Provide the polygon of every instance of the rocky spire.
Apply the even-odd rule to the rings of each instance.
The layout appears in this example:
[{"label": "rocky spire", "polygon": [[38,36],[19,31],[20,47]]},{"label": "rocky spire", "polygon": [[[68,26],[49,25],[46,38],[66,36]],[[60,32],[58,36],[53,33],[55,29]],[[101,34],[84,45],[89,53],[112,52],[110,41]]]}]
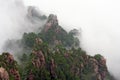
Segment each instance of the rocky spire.
[{"label": "rocky spire", "polygon": [[58,26],[58,20],[56,15],[52,14],[50,14],[47,21],[45,25],[45,29],[44,29],[46,33],[47,31],[48,30],[52,27]]}]

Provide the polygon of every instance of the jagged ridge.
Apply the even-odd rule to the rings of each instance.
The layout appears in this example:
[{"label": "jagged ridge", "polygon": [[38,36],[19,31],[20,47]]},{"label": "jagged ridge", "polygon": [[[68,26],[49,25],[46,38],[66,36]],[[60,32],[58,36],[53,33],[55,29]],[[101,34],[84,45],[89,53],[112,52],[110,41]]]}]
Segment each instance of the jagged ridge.
[{"label": "jagged ridge", "polygon": [[[104,57],[98,54],[94,56],[87,55],[85,51],[82,50],[79,46],[79,41],[74,35],[79,32],[75,29],[69,32],[69,33],[64,30],[59,24],[56,15],[51,14],[47,19],[47,22],[39,33],[35,33],[33,32],[24,34],[22,39],[17,42],[20,43],[23,45],[24,49],[23,55],[20,57],[19,58],[20,62],[19,66],[18,64],[14,59],[11,54],[7,53],[3,53],[0,58],[0,67],[1,65],[0,72],[0,79],[9,80],[113,80],[108,77],[110,76],[107,70],[106,61]],[[34,14],[35,19],[36,17],[37,16],[41,16],[38,14]],[[11,45],[11,46],[14,45],[14,41]],[[5,74],[4,76],[1,74]],[[28,50],[30,51],[25,51]]]}]

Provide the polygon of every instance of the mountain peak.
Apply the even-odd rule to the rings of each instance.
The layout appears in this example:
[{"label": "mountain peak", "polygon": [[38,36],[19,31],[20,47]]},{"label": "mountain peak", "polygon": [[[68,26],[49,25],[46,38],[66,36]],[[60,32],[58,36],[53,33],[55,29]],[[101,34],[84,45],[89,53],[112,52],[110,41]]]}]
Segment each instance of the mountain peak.
[{"label": "mountain peak", "polygon": [[51,27],[55,27],[58,26],[58,20],[56,15],[52,14],[51,13],[48,17],[47,22],[46,22],[44,31],[47,32]]},{"label": "mountain peak", "polygon": [[[44,20],[45,16],[42,16],[40,12],[34,7],[29,7],[27,16],[29,20],[33,23],[34,22],[38,22],[38,23],[45,20],[45,24],[42,26],[39,23],[39,27],[41,26],[42,28],[41,29],[37,34],[36,32],[24,33],[22,39],[8,42],[6,47],[10,49],[13,46],[16,52],[15,55],[17,55],[17,57],[20,63],[17,63],[12,55],[8,53],[4,53],[0,55],[0,71],[2,74],[0,74],[0,80],[2,79],[7,80],[54,80],[115,80],[111,78],[109,73],[107,69],[106,63],[106,59],[102,56],[98,54],[94,56],[87,55],[87,53],[83,50],[81,49],[79,39],[77,38],[77,34],[79,34],[79,30],[75,29],[74,29],[69,32],[68,32],[61,27],[58,22],[57,16],[53,14],[51,14],[45,19]],[[5,78],[1,77],[3,74],[3,72],[2,70],[6,71],[6,76]],[[17,51],[17,48],[18,48],[18,50],[22,50],[21,51]],[[18,45],[18,47],[17,47],[14,45]]]},{"label": "mountain peak", "polygon": [[54,25],[58,25],[58,20],[56,15],[52,14],[50,14],[48,18],[48,22],[52,23]]}]

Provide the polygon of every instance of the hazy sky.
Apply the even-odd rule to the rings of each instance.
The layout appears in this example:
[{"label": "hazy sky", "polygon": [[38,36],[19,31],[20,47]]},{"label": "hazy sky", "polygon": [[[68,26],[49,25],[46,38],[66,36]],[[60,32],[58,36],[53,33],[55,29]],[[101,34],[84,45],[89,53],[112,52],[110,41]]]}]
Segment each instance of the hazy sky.
[{"label": "hazy sky", "polygon": [[30,29],[30,27],[25,28],[26,24],[27,23],[24,18],[27,10],[23,4],[24,3],[26,6],[31,5],[38,7],[41,11],[47,14],[48,14],[52,13],[57,15],[60,23],[60,25],[64,26],[65,29],[69,30],[73,28],[83,29],[81,34],[82,34],[80,39],[82,48],[92,55],[99,53],[103,55],[107,59],[107,63],[109,71],[113,73],[117,78],[119,78],[118,80],[120,80],[120,78],[119,73],[120,75],[120,68],[119,70],[120,64],[120,19],[120,2],[119,0],[0,0],[0,35],[1,39],[0,44],[0,49],[1,47],[1,46],[5,41],[6,40],[12,37],[13,38],[19,37],[18,36],[19,34],[25,30]]},{"label": "hazy sky", "polygon": [[57,15],[61,25],[65,26],[66,29],[78,28],[78,30],[81,26],[82,30],[81,45],[83,49],[84,49],[90,54],[94,54],[99,53],[103,55],[107,58],[107,64],[109,68],[110,71],[112,71],[116,77],[119,77],[120,71],[119,69],[120,65],[120,26],[120,0],[25,0],[25,5],[33,5],[39,7],[40,10],[46,13],[53,13]]}]

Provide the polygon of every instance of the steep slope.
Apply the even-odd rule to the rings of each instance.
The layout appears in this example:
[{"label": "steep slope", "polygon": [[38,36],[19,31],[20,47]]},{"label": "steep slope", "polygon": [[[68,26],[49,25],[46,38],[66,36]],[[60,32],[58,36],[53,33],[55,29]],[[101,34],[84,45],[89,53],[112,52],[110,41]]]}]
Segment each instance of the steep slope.
[{"label": "steep slope", "polygon": [[[107,70],[106,63],[106,61],[103,56],[102,56],[98,54],[93,57],[86,54],[87,53],[79,48],[79,40],[73,35],[75,35],[79,32],[75,29],[70,31],[69,33],[64,30],[59,24],[56,16],[52,14],[48,16],[48,18],[46,23],[43,28],[38,34],[32,33],[25,33],[23,37],[23,41],[26,46],[32,49],[32,53],[29,55],[32,55],[31,59],[29,60],[30,65],[27,66],[27,69],[30,68],[29,72],[28,70],[28,75],[25,76],[29,76],[29,73],[33,75],[34,75],[34,79],[49,80],[49,79],[68,80],[104,80],[105,78],[109,80],[106,76],[109,74]],[[36,71],[33,70],[36,69]],[[38,76],[40,77],[35,77]]]},{"label": "steep slope", "polygon": [[3,80],[21,80],[20,77],[20,75],[18,69],[18,65],[16,61],[14,60],[13,56],[9,53],[2,53],[4,54],[0,55],[0,79]]},{"label": "steep slope", "polygon": [[31,33],[26,34],[28,33],[26,33],[23,35],[24,43],[27,43],[24,45],[28,45],[28,47],[33,47],[33,45],[35,41],[34,39],[33,41],[33,39],[38,37],[42,39],[42,40],[50,45],[53,45],[51,46],[59,44],[60,46],[60,44],[66,47],[79,47],[79,41],[78,39],[74,37],[75,33],[74,31],[78,31],[76,30],[72,31],[68,33],[58,24],[57,16],[56,16],[52,14],[50,14],[47,20],[47,21],[41,31],[42,32],[37,33],[39,34]]},{"label": "steep slope", "polygon": [[[103,55],[97,54],[94,56],[87,55],[87,53],[80,48],[80,43],[78,39],[75,35],[76,35],[80,32],[79,31],[75,29],[70,31],[71,32],[67,32],[60,26],[56,15],[51,14],[47,17],[46,18],[47,20],[45,24],[41,29],[39,32],[24,33],[22,39],[15,41],[8,42],[9,46],[6,47],[11,48],[17,48],[13,47],[17,42],[17,44],[22,47],[22,51],[18,52],[18,53],[22,55],[23,56],[18,56],[19,60],[19,64],[15,61],[12,55],[8,53],[4,53],[1,55],[0,56],[0,79],[9,80],[115,80],[109,73],[107,69],[106,63],[106,59],[102,56]],[[34,19],[39,19],[42,17],[41,16],[32,6],[31,8],[30,6],[29,11],[32,12],[28,17],[30,17],[31,20],[34,21]]]},{"label": "steep slope", "polygon": [[73,49],[68,50],[62,46],[57,46],[53,49],[43,42],[41,44],[41,40],[38,44],[38,41],[36,41],[36,45],[34,47],[32,52],[29,57],[30,57],[30,59],[28,59],[29,66],[28,64],[25,68],[25,69],[29,70],[24,72],[24,73],[28,73],[24,76],[28,76],[28,79],[31,74],[35,77],[31,77],[34,78],[36,80],[40,79],[41,80],[55,80],[53,79],[62,80],[104,80],[107,74],[106,60],[100,55],[96,55],[93,57],[88,55],[82,50],[80,48],[76,49],[72,48]]}]

